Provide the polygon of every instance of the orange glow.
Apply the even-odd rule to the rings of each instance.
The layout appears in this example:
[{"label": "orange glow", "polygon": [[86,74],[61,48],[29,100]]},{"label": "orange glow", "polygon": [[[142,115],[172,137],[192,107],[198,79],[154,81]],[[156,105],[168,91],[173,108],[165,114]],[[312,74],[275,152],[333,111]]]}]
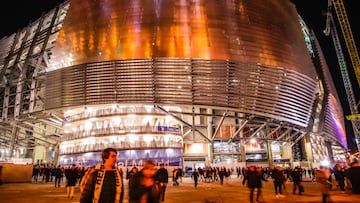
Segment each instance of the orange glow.
[{"label": "orange glow", "polygon": [[[263,65],[278,67],[284,67],[298,71],[312,78],[316,75],[314,70],[306,67],[312,67],[306,48],[300,26],[297,22],[297,14],[294,7],[290,8],[289,4],[279,1],[267,2],[267,7],[260,1],[243,2],[235,3],[223,2],[220,7],[218,1],[143,1],[135,0],[129,1],[121,0],[95,1],[71,0],[70,7],[55,45],[53,52],[50,70],[81,64],[104,61],[119,60],[159,58],[163,57],[172,58],[192,58],[216,60],[227,60],[246,63],[259,63]],[[73,57],[68,59],[69,54]],[[307,56],[309,60],[304,60]]]}]

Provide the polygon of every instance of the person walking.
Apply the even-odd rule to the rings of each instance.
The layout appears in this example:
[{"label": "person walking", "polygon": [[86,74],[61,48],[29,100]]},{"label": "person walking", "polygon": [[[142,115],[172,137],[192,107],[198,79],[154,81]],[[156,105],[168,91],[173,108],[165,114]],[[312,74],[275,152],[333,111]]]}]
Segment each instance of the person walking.
[{"label": "person walking", "polygon": [[265,175],[262,167],[256,167],[256,171],[258,176],[256,187],[257,189],[257,196],[256,201],[259,202],[260,202],[260,196],[263,200],[262,191],[262,181],[269,182],[265,179]]},{"label": "person walking", "polygon": [[[137,172],[138,174],[138,168],[134,166],[133,166],[131,170],[131,171],[128,172],[126,176],[126,178],[128,181],[128,188],[132,188],[133,181],[133,177]],[[129,202],[132,202],[130,194],[130,192],[128,189],[128,194]]]},{"label": "person walking", "polygon": [[80,203],[121,203],[121,198],[123,195],[123,184],[121,175],[119,171],[115,165],[117,158],[117,151],[113,148],[107,148],[102,151],[102,163],[95,166],[95,171],[90,174],[86,182],[80,198]]},{"label": "person walking", "polygon": [[345,179],[346,175],[344,167],[342,167],[338,164],[336,164],[335,169],[335,178],[338,183],[340,189],[343,193],[345,190]]},{"label": "person walking", "polygon": [[220,184],[223,185],[224,179],[225,176],[226,178],[226,172],[227,174],[225,167],[221,167],[218,171],[219,178],[220,180]]},{"label": "person walking", "polygon": [[291,175],[293,183],[293,194],[295,194],[296,190],[298,190],[298,194],[301,195],[303,189],[301,184],[302,180],[302,173],[301,173],[302,171],[300,167],[298,166],[297,165],[291,173]]},{"label": "person walking", "polygon": [[257,172],[255,166],[249,166],[248,170],[242,182],[243,186],[247,181],[247,186],[250,190],[249,198],[250,202],[251,203],[255,202],[253,200],[254,192],[255,188],[257,188],[257,192],[256,201],[259,201],[261,193],[261,190],[259,190],[261,187],[261,174],[260,176],[258,170]]},{"label": "person walking", "polygon": [[172,173],[173,177],[173,185],[175,186],[179,186],[179,181],[178,183],[179,175],[179,169],[174,169]]},{"label": "person walking", "polygon": [[360,165],[358,161],[355,161],[351,163],[350,168],[349,168],[347,173],[349,180],[351,184],[352,192],[354,194],[360,194]]},{"label": "person walking", "polygon": [[194,182],[194,187],[197,188],[198,183],[198,179],[200,175],[197,169],[195,168],[191,176],[193,178]]},{"label": "person walking", "polygon": [[78,171],[75,164],[73,164],[70,169],[65,170],[65,176],[67,180],[66,188],[67,190],[67,197],[71,199],[72,200],[74,196],[75,187],[78,176]]},{"label": "person walking", "polygon": [[154,177],[156,173],[155,170],[155,165],[153,161],[151,160],[147,160],[144,164],[142,169],[132,177],[131,181],[132,181],[131,187],[129,188],[130,198],[131,199],[130,203],[160,203],[160,188],[159,184],[157,184]]},{"label": "person walking", "polygon": [[60,187],[60,185],[61,179],[63,175],[63,171],[61,165],[57,165],[59,166],[56,168],[54,173],[55,177],[55,187]]},{"label": "person walking", "polygon": [[322,203],[324,203],[328,202],[328,199],[330,202],[330,195],[329,190],[330,192],[330,187],[331,182],[329,182],[329,178],[331,174],[330,171],[330,170],[323,166],[320,166],[320,170],[317,170],[316,173],[316,180],[319,184],[319,188],[322,194]]},{"label": "person walking", "polygon": [[272,172],[271,176],[274,181],[274,186],[276,197],[276,198],[283,197],[284,197],[283,194],[282,189],[284,185],[286,179],[282,170],[281,166],[275,166],[275,167]]},{"label": "person walking", "polygon": [[168,182],[168,178],[169,178],[168,174],[168,170],[165,167],[163,162],[162,164],[161,162],[160,167],[157,171],[156,175],[155,176],[156,181],[160,184],[160,201],[163,202],[165,201],[165,194]]}]

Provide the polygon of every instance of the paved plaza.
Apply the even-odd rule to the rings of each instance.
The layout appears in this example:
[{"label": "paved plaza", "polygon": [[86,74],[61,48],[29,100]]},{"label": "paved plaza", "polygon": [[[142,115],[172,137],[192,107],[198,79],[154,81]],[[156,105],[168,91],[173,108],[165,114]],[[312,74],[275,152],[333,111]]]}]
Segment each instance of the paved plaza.
[{"label": "paved plaza", "polygon": [[[249,192],[247,187],[242,185],[242,181],[234,176],[233,176],[221,186],[219,182],[212,182],[208,183],[200,182],[197,189],[194,188],[192,180],[189,177],[183,178],[179,186],[173,186],[170,183],[166,192],[165,203],[222,203],[232,203],[234,202],[245,203],[249,202],[248,196]],[[26,202],[33,203],[79,202],[79,188],[76,186],[75,197],[73,200],[69,200],[66,195],[66,188],[63,186],[59,188],[55,188],[52,183],[8,183],[0,186],[0,203],[22,203]],[[292,183],[287,185],[287,195],[282,198],[276,198],[274,193],[273,182],[271,181],[263,183],[263,192],[261,202],[288,203],[315,203],[317,202],[321,203],[321,195],[317,187],[317,183],[315,182],[308,181],[302,182],[305,188],[305,192],[301,196],[292,194]],[[341,203],[353,203],[360,202],[360,195],[356,195],[352,194],[348,191],[342,192],[335,188],[331,193],[332,202]],[[127,203],[127,194],[124,203]],[[127,185],[127,180],[125,180],[125,185]]]}]

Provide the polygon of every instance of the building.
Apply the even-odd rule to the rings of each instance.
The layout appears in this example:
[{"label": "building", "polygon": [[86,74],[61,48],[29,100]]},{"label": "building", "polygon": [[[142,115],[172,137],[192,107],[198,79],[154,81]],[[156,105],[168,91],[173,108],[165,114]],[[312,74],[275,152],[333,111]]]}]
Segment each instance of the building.
[{"label": "building", "polygon": [[2,159],[31,157],[34,162],[58,162],[64,165],[73,163],[85,165],[91,165],[100,160],[99,152],[105,147],[110,146],[119,150],[119,165],[139,164],[147,158],[173,166],[187,168],[215,165],[241,166],[247,163],[269,166],[274,164],[315,166],[325,159],[339,159],[344,157],[347,147],[342,110],[333,84],[320,50],[296,12],[295,6],[289,0],[267,1],[167,1],[126,1],[122,0],[98,1],[70,0],[58,6],[19,32],[0,41],[1,86],[0,99],[2,116],[1,131]]}]

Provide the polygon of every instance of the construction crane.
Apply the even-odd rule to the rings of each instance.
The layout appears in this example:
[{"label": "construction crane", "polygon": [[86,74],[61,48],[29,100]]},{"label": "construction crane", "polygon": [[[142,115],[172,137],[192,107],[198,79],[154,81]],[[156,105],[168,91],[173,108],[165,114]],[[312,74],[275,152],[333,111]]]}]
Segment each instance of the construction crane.
[{"label": "construction crane", "polygon": [[341,72],[348,101],[350,108],[351,115],[346,116],[347,120],[351,121],[354,133],[358,151],[360,151],[360,145],[359,141],[360,135],[360,116],[358,112],[359,103],[357,103],[353,92],[352,86],[350,81],[347,67],[341,45],[332,14],[332,7],[336,11],[336,15],[342,32],[343,37],[345,41],[349,56],[357,78],[358,86],[356,87],[360,87],[360,62],[358,53],[348,19],[343,0],[328,0],[326,27],[323,33],[327,36],[331,34],[335,48],[336,53]]}]

